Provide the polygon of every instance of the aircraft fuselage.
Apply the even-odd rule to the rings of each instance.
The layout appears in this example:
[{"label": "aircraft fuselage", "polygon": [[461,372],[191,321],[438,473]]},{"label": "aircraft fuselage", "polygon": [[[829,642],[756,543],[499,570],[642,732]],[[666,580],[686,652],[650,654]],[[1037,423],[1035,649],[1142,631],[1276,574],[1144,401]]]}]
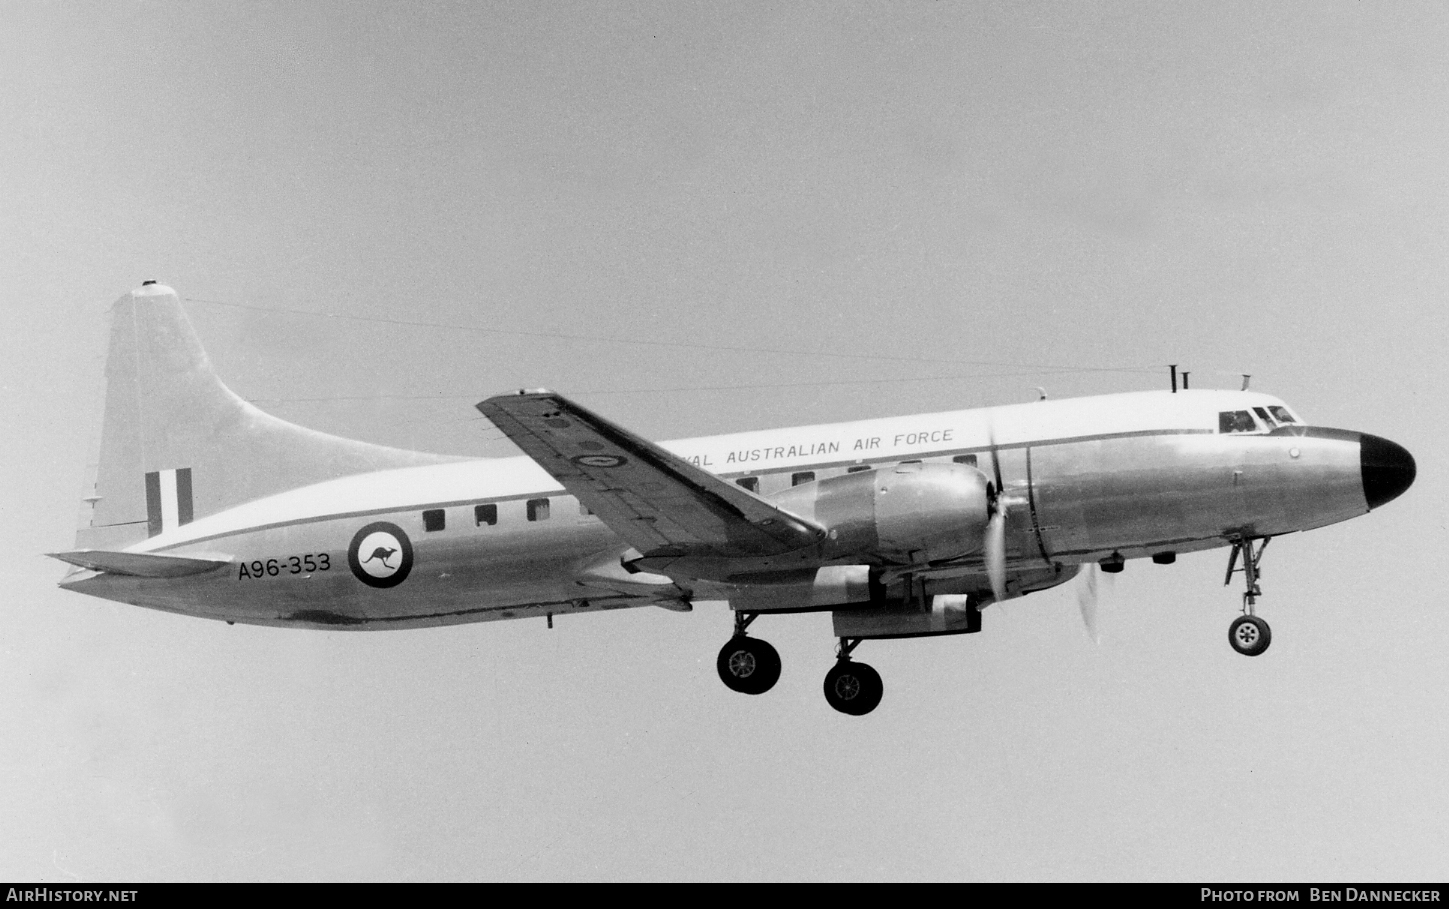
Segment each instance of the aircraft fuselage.
[{"label": "aircraft fuselage", "polygon": [[[709,472],[734,481],[802,518],[814,519],[808,484],[879,470],[860,483],[935,462],[976,468],[1018,503],[1006,518],[1007,563],[1020,593],[1066,581],[1083,563],[1183,553],[1319,527],[1359,515],[1401,492],[1402,448],[1371,435],[1310,427],[1294,419],[1276,398],[1255,392],[1195,391],[1123,394],[698,438],[663,443],[663,447]],[[681,583],[646,572],[631,574],[618,566],[629,547],[527,456],[391,469],[332,480],[252,501],[185,523],[165,527],[130,551],[226,560],[214,571],[163,580],[84,571],[63,582],[70,589],[143,606],[235,622],[285,626],[370,629],[418,627],[730,597],[728,581]],[[938,592],[971,592],[985,587],[980,549],[922,570]],[[1226,414],[1246,414],[1249,421],[1232,425]],[[848,564],[840,555],[817,564]]]}]

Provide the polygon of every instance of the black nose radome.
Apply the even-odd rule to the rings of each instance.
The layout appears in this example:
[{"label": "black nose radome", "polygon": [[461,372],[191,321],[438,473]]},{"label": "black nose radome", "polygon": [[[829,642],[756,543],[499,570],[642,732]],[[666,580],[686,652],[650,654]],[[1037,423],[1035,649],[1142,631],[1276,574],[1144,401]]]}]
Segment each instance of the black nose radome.
[{"label": "black nose radome", "polygon": [[1365,498],[1370,509],[1376,508],[1402,494],[1414,481],[1416,474],[1416,464],[1409,452],[1401,446],[1383,438],[1368,434],[1362,434],[1360,455],[1362,480]]}]

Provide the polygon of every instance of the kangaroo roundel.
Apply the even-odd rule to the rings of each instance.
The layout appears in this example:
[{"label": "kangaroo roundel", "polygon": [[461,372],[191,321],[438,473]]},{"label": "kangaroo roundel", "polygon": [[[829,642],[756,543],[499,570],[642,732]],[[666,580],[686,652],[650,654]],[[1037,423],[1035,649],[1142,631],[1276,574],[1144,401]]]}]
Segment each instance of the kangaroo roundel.
[{"label": "kangaroo roundel", "polygon": [[606,454],[595,454],[573,457],[572,462],[585,466],[597,468],[613,468],[622,466],[628,463],[627,459],[621,456]]},{"label": "kangaroo roundel", "polygon": [[385,588],[396,586],[406,579],[412,566],[413,552],[409,538],[401,528],[389,522],[375,522],[360,529],[354,536],[348,549],[348,561],[353,574],[362,582],[372,587]]}]

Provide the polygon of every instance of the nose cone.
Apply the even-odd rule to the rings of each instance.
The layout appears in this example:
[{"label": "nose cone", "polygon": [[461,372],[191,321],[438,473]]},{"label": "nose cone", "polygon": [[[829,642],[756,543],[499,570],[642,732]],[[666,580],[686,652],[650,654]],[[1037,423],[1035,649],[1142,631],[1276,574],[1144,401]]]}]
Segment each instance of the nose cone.
[{"label": "nose cone", "polygon": [[1360,456],[1362,481],[1365,498],[1370,509],[1376,508],[1402,494],[1412,483],[1416,475],[1416,464],[1409,452],[1401,446],[1383,438],[1368,434],[1362,434]]}]

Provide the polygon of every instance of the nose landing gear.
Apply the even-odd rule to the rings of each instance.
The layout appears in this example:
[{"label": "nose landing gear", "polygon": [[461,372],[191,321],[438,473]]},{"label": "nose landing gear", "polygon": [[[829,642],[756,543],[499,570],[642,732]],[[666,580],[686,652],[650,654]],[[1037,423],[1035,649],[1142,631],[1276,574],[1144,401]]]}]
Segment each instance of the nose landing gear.
[{"label": "nose landing gear", "polygon": [[[1231,623],[1228,636],[1231,645],[1238,653],[1248,656],[1257,656],[1266,651],[1271,643],[1271,630],[1268,623],[1255,615],[1256,598],[1262,594],[1258,584],[1259,566],[1263,553],[1271,537],[1263,537],[1255,548],[1253,538],[1244,536],[1234,539],[1228,568],[1224,584],[1230,584],[1234,574],[1240,572],[1244,575],[1246,588],[1243,598],[1242,616]],[[1241,555],[1242,559],[1241,569],[1236,566]]]},{"label": "nose landing gear", "polygon": [[1255,616],[1245,615],[1234,620],[1229,629],[1229,640],[1234,649],[1241,654],[1254,657],[1264,652],[1271,642],[1271,629],[1264,620]]}]

